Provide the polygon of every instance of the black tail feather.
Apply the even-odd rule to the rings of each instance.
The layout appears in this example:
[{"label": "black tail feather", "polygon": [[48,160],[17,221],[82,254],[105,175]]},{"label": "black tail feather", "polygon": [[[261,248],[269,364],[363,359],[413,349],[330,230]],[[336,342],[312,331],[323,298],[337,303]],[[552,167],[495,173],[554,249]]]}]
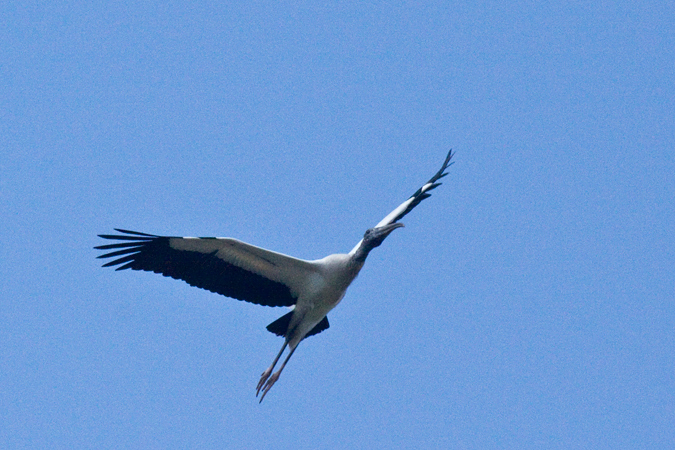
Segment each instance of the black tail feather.
[{"label": "black tail feather", "polygon": [[[268,331],[278,336],[285,337],[287,333],[289,324],[294,311],[290,311],[290,312],[271,323],[266,327]],[[329,328],[329,323],[327,317],[325,317],[304,337],[306,338],[317,334]]]},{"label": "black tail feather", "polygon": [[278,336],[285,337],[290,321],[294,311],[290,311],[290,312],[271,323],[266,327],[268,331]]}]

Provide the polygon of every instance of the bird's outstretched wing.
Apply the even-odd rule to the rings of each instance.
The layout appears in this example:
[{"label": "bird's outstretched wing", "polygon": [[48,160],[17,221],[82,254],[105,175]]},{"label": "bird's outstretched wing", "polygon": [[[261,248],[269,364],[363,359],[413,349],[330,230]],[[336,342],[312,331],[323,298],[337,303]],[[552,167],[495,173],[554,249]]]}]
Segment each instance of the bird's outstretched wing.
[{"label": "bird's outstretched wing", "polygon": [[390,213],[375,226],[376,228],[397,222],[400,220],[425,199],[432,195],[428,192],[443,184],[438,181],[447,175],[446,171],[449,166],[453,164],[451,161],[453,154],[452,150],[450,150],[440,170],[426,183],[419,189],[407,200],[400,205]]},{"label": "bird's outstretched wing", "polygon": [[302,260],[264,249],[230,238],[201,238],[160,236],[121,229],[116,229],[120,235],[98,235],[102,238],[121,241],[117,243],[97,246],[98,250],[114,250],[97,258],[115,258],[102,267],[117,266],[117,270],[129,269],[147,271],[182,280],[191,285],[240,300],[267,306],[290,306],[296,303],[300,287],[307,278],[314,273],[315,268],[310,261]]}]

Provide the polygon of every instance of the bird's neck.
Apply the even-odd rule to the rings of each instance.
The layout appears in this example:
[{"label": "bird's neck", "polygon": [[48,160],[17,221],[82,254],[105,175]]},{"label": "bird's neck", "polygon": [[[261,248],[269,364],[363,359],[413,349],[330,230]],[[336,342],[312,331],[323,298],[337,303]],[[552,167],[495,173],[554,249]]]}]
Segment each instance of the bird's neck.
[{"label": "bird's neck", "polygon": [[360,267],[364,264],[367,257],[372,249],[372,246],[367,245],[366,241],[362,240],[358,246],[353,251],[352,257],[352,261],[360,264],[359,269],[360,271]]}]

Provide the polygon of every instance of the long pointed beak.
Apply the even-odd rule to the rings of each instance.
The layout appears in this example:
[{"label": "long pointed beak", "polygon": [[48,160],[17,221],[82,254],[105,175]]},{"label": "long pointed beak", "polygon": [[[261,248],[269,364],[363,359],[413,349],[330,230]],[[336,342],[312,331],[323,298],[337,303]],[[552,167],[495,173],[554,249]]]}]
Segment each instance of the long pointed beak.
[{"label": "long pointed beak", "polygon": [[378,231],[386,236],[387,236],[394,230],[401,227],[405,227],[403,223],[397,223],[399,222],[390,224],[377,228],[377,232]]}]

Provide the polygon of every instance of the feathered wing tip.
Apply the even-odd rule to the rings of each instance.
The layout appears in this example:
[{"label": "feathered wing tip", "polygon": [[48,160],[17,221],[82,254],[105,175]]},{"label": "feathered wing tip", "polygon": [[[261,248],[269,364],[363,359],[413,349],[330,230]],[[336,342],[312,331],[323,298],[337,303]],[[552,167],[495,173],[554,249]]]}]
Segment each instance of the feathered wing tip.
[{"label": "feathered wing tip", "polygon": [[111,235],[103,234],[98,236],[105,239],[124,241],[130,241],[112,244],[108,244],[94,247],[96,249],[101,250],[122,249],[97,256],[97,258],[102,259],[121,256],[121,258],[116,259],[103,265],[105,267],[120,265],[116,270],[123,270],[131,267],[137,253],[141,251],[144,245],[156,238],[156,236],[150,235],[143,233],[120,229],[115,229],[116,231],[126,234],[120,235]]},{"label": "feathered wing tip", "polygon": [[[419,201],[415,205],[425,198],[427,198],[431,195],[427,193],[443,184],[437,181],[448,175],[447,174],[446,169],[455,162],[451,162],[451,160],[454,155],[451,148],[440,170],[423,186],[414,193],[411,198],[417,197],[421,197]],[[412,209],[413,206],[409,209]]]},{"label": "feathered wing tip", "polygon": [[112,244],[108,244],[94,247],[96,249],[101,250],[122,249],[97,256],[98,259],[103,259],[121,256],[122,257],[103,264],[103,267],[107,267],[121,265],[115,270],[124,270],[132,267],[135,260],[136,254],[143,250],[145,245],[155,240],[160,238],[160,236],[133,231],[115,228],[115,231],[125,234],[115,235],[102,234],[97,236],[105,239],[123,241],[130,241]]},{"label": "feathered wing tip", "polygon": [[[455,162],[450,162],[454,154],[451,148],[441,168],[427,183],[434,183],[441,178],[447,176],[446,169]],[[440,183],[436,184],[440,186]]]},{"label": "feathered wing tip", "polygon": [[[452,148],[447,155],[442,166],[438,172],[433,176],[407,200],[395,210],[386,218],[381,222],[394,223],[399,221],[411,211],[420,203],[425,199],[432,195],[428,192],[443,184],[438,181],[447,175],[446,169],[455,162],[451,162],[451,160],[454,155]],[[398,209],[404,209],[399,212]]]}]

